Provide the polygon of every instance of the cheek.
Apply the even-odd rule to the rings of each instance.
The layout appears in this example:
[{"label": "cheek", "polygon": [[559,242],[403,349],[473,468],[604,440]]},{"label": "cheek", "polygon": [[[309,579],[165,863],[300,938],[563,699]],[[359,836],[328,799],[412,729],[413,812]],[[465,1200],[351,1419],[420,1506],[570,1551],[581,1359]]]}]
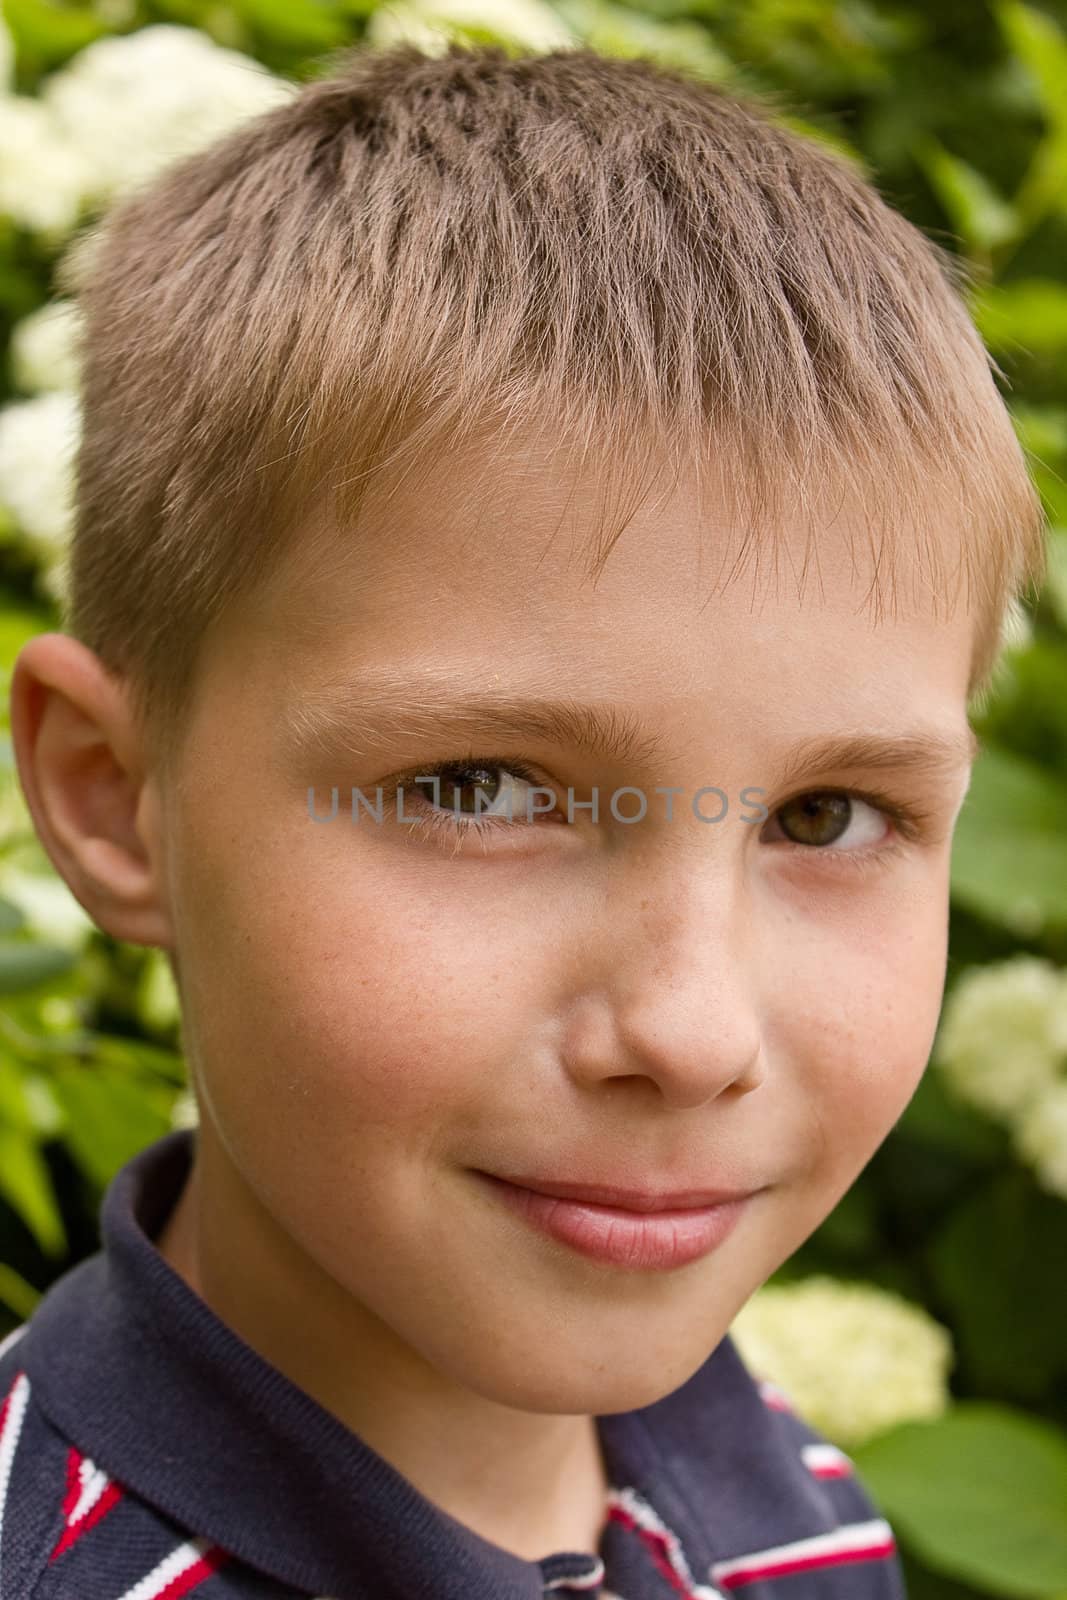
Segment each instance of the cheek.
[{"label": "cheek", "polygon": [[792,1008],[785,1026],[793,1030],[787,1058],[794,1063],[794,1088],[818,1127],[817,1139],[825,1173],[843,1188],[859,1173],[890,1131],[915,1092],[929,1057],[941,1008],[947,953],[947,879],[940,871],[915,884],[912,896],[872,899],[860,918],[810,942],[788,986],[790,994],[809,998]]},{"label": "cheek", "polygon": [[[181,940],[188,1029],[218,1119],[257,1117],[326,1129],[334,1118],[341,1127],[417,1140],[421,1131],[475,1111],[507,1062],[516,1056],[538,993],[536,965],[515,959],[513,938],[477,921],[446,871],[398,870],[392,850],[351,847],[338,822],[327,849],[310,827],[264,830],[231,848],[224,864],[200,859],[189,866]],[[211,838],[211,822],[202,822],[196,834]]]}]

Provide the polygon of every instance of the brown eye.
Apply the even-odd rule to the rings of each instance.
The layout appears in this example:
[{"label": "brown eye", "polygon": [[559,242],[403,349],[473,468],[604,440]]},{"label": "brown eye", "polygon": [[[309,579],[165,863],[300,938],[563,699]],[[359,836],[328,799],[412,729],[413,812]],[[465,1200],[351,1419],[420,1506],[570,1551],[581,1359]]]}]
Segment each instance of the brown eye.
[{"label": "brown eye", "polygon": [[781,807],[776,814],[783,831],[795,843],[812,846],[830,845],[843,835],[852,818],[853,804],[849,797],[838,793],[817,791],[800,796]]},{"label": "brown eye", "polygon": [[[456,763],[438,770],[439,799],[435,801],[434,785],[429,782],[416,783],[414,787],[428,803],[459,814],[475,814],[477,807],[483,812],[493,805],[502,787],[499,774],[502,769]],[[478,789],[482,795],[481,802],[476,798]]]}]

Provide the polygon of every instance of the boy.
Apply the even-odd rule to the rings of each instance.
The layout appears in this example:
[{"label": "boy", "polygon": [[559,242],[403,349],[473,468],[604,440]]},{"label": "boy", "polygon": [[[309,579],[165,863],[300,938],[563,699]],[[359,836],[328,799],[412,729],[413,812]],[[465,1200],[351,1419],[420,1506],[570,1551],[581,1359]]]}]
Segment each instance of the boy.
[{"label": "boy", "polygon": [[1041,572],[1041,516],[1005,410],[944,258],[841,161],[726,93],[642,61],[403,48],[347,52],[295,99],[172,170],[114,212],[78,272],[88,332],[69,631],[34,639],[18,659],[11,697],[20,780],[50,858],[102,929],[170,954],[200,1121],[141,1152],[107,1190],[101,1252],[63,1276],[0,1356],[0,1594],[37,1600],[310,1595],[511,1600],[576,1593],[629,1600],[888,1600],[904,1593],[892,1534],[850,1468],[741,1363],[727,1334],[737,1310],[833,1209],[905,1109],[929,1056],[944,980],[950,843],[973,758],[967,699],[987,683],[1007,600]]}]

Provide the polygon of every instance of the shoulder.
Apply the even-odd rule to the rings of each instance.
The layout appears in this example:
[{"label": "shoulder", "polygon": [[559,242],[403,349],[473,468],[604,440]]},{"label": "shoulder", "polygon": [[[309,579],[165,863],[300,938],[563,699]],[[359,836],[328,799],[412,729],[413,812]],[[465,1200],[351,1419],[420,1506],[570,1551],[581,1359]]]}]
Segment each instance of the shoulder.
[{"label": "shoulder", "polygon": [[[830,1600],[905,1600],[906,1592],[893,1530],[863,1483],[851,1458],[810,1425],[779,1386],[753,1375],[752,1381],[762,1406],[764,1448],[777,1456],[777,1484],[783,1500],[780,1522],[772,1504],[761,1519],[767,1536],[749,1541],[750,1547],[714,1564],[710,1577],[726,1593],[737,1590],[753,1600],[789,1593],[792,1600],[808,1600],[808,1595]],[[796,1509],[785,1515],[785,1499]]]},{"label": "shoulder", "polygon": [[205,1600],[278,1600],[290,1592],[176,1524],[132,1493],[52,1424],[38,1398],[24,1359],[28,1322],[0,1341],[0,1595],[27,1600],[118,1600],[119,1596],[148,1600],[182,1594]]},{"label": "shoulder", "polygon": [[25,1340],[30,1324],[23,1324],[9,1333],[0,1345],[0,1594],[17,1594],[30,1600],[39,1593],[44,1571],[62,1528],[62,1493],[57,1491],[65,1482],[67,1448],[35,1402],[34,1386],[24,1364]]},{"label": "shoulder", "polygon": [[826,1600],[905,1600],[906,1589],[893,1531],[869,1495],[849,1457],[810,1426],[780,1389],[749,1369],[728,1333],[689,1382],[641,1412],[599,1419],[615,1479],[609,1522],[612,1588],[643,1593],[649,1554],[661,1572],[671,1571],[678,1592],[712,1600]]}]

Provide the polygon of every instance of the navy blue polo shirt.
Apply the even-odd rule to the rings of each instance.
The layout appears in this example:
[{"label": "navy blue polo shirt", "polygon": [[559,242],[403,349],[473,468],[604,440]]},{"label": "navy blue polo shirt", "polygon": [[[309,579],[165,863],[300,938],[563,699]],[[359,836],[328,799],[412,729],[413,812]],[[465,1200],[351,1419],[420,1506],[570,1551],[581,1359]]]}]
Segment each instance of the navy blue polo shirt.
[{"label": "navy blue polo shirt", "polygon": [[727,1336],[685,1385],[651,1406],[597,1419],[610,1485],[598,1553],[559,1551],[533,1562],[489,1542],[439,1508],[352,1431],[243,1341],[177,1274],[154,1244],[191,1168],[195,1129],[170,1132],[126,1164],[107,1187],[100,1214],[102,1248],[51,1285],[30,1319],[0,1344],[0,1597],[4,1600],[268,1600],[305,1595],[320,1600],[568,1600],[822,1600],[903,1600],[904,1588],[891,1530],[869,1501],[848,1459],[805,1424],[776,1387],[750,1374]]}]

